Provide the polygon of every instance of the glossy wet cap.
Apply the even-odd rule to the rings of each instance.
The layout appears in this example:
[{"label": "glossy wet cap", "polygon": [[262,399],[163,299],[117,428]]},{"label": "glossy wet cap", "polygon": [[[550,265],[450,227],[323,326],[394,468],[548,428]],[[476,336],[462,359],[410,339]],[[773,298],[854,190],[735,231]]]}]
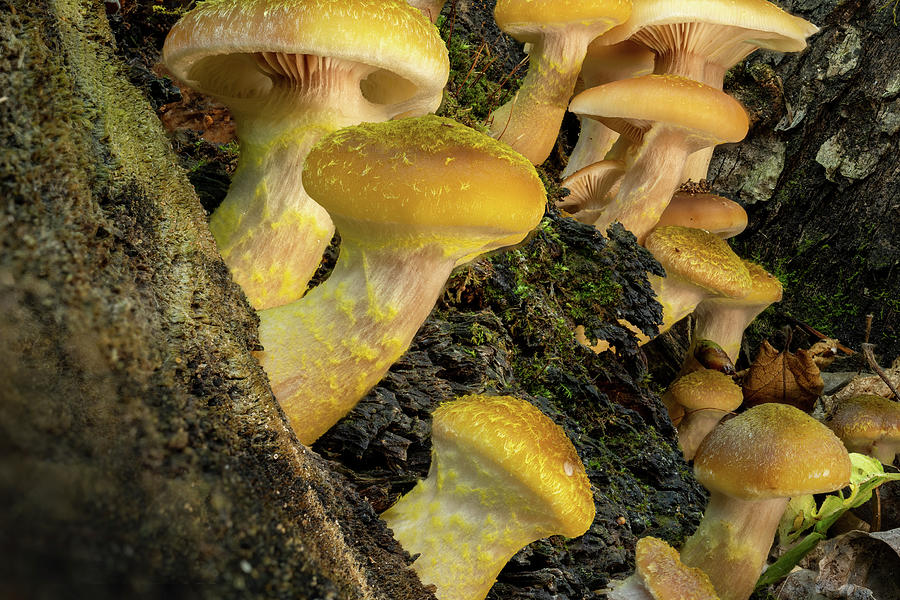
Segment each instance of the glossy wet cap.
[{"label": "glossy wet cap", "polygon": [[377,225],[396,229],[417,230],[438,236],[491,237],[514,243],[538,224],[544,212],[546,198],[543,186],[532,163],[505,144],[449,119],[429,115],[425,117],[364,124],[339,130],[325,137],[311,150],[304,164],[303,183],[309,195],[326,208],[335,220],[358,224],[360,230]]},{"label": "glossy wet cap", "polygon": [[599,119],[613,129],[622,132],[625,126],[646,129],[656,122],[683,129],[695,138],[703,139],[707,145],[741,141],[746,134],[749,126],[747,113],[737,100],[710,86],[677,75],[646,75],[609,83],[586,90],[575,96],[570,103],[569,110],[576,114]]},{"label": "glossy wet cap", "polygon": [[739,499],[754,500],[830,492],[849,484],[850,464],[847,449],[829,428],[793,406],[774,403],[768,403],[756,406],[716,427],[701,443],[694,458],[694,472],[699,482],[711,491],[717,491]]},{"label": "glossy wet cap", "polygon": [[499,397],[473,395],[440,405],[434,412],[433,429],[435,445],[451,443],[478,463],[491,463],[507,472],[539,499],[548,518],[554,521],[556,530],[562,535],[573,537],[583,534],[593,521],[595,510],[591,489],[584,467],[573,446],[562,429],[535,407],[526,401],[507,396]]},{"label": "glossy wet cap", "polygon": [[729,412],[738,408],[743,401],[743,393],[741,388],[735,383],[731,377],[719,371],[707,369],[701,369],[684,375],[671,384],[668,391],[677,403],[689,410],[716,409]]},{"label": "glossy wet cap", "polygon": [[580,26],[605,25],[609,28],[625,22],[631,12],[631,0],[498,0],[494,10],[495,21],[500,29],[521,41],[535,41],[541,31],[564,29],[571,26]]},{"label": "glossy wet cap", "polygon": [[738,203],[718,195],[707,193],[694,194],[683,192],[677,192],[673,197],[660,218],[657,227],[675,225],[705,230],[725,239],[735,236],[746,228],[748,221],[747,213]]},{"label": "glossy wet cap", "polygon": [[661,264],[666,271],[667,276],[676,276],[689,280],[697,285],[719,294],[731,297],[743,297],[750,291],[752,284],[751,277],[745,265],[725,241],[710,233],[703,230],[677,226],[656,227],[647,237],[645,246]]}]

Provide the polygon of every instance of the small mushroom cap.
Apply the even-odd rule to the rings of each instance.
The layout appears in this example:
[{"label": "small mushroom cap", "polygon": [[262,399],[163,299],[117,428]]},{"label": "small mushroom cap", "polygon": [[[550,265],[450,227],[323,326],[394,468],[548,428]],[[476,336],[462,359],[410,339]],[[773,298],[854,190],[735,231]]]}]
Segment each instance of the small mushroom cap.
[{"label": "small mushroom cap", "polygon": [[429,115],[424,117],[366,124],[342,129],[325,137],[311,150],[304,164],[303,183],[309,195],[326,208],[339,225],[354,226],[364,235],[377,229],[408,232],[447,239],[452,246],[454,240],[485,239],[496,240],[499,245],[509,245],[519,241],[538,224],[544,212],[546,197],[543,186],[532,164],[505,144],[449,119]]},{"label": "small mushroom cap", "polygon": [[900,403],[880,396],[867,394],[850,398],[838,403],[828,425],[841,440],[870,441],[884,440],[896,442],[900,442]]},{"label": "small mushroom cap", "polygon": [[[717,25],[748,30],[749,38],[743,42],[763,48],[784,52],[800,51],[806,47],[806,38],[819,30],[816,26],[801,18],[791,15],[770,2],[763,0],[730,0],[726,3],[719,0],[682,0],[676,3],[668,0],[634,0],[630,19],[604,35],[601,41],[610,45],[634,37],[640,29],[689,23],[708,25]],[[712,55],[736,37],[711,34],[710,41],[701,51]],[[666,40],[667,36],[657,36],[657,40]],[[718,45],[711,41],[719,37]]]},{"label": "small mushroom cap", "polygon": [[672,225],[677,225],[705,230],[725,239],[735,236],[746,228],[748,221],[747,213],[738,203],[718,195],[707,193],[694,194],[683,192],[678,192],[674,196],[657,223],[657,227]]},{"label": "small mushroom cap", "polygon": [[498,466],[513,477],[535,496],[545,507],[547,516],[554,521],[557,532],[568,537],[575,537],[584,533],[593,521],[595,514],[595,507],[589,482],[584,467],[573,446],[562,429],[529,402],[512,397],[497,397],[472,395],[440,405],[434,412],[432,432],[436,445],[450,442],[458,448],[464,448],[474,462]]},{"label": "small mushroom cap", "polygon": [[743,401],[743,393],[741,387],[736,384],[730,376],[718,371],[707,369],[701,369],[682,376],[670,385],[668,391],[677,403],[689,410],[716,409],[728,412],[735,410]]},{"label": "small mushroom cap", "polygon": [[697,144],[697,149],[711,145],[741,141],[748,131],[749,123],[747,113],[738,101],[723,92],[705,84],[675,75],[646,75],[609,83],[586,90],[575,96],[570,103],[569,110],[576,114],[598,119],[611,128],[633,138],[633,127],[645,132],[654,122],[684,129]]},{"label": "small mushroom cap", "polygon": [[782,301],[783,291],[783,287],[780,281],[774,276],[769,273],[761,266],[751,261],[742,260],[751,275],[752,285],[750,292],[741,300],[748,304],[770,304]]},{"label": "small mushroom cap", "polygon": [[636,547],[636,573],[654,600],[720,600],[708,576],[700,569],[686,566],[682,563],[678,552],[663,540],[652,537],[645,537],[638,540]]},{"label": "small mushroom cap", "polygon": [[535,42],[544,32],[569,28],[600,25],[609,28],[625,22],[631,11],[631,0],[498,0],[494,11],[495,21],[500,29],[522,42]]},{"label": "small mushroom cap", "polygon": [[719,294],[731,297],[744,297],[749,291],[753,282],[745,265],[724,240],[706,231],[678,226],[657,227],[645,240],[645,246],[663,266],[668,276],[675,276],[690,280],[697,285]]},{"label": "small mushroom cap", "polygon": [[263,96],[272,86],[271,78],[258,67],[252,55],[260,53],[322,56],[358,63],[375,69],[362,84],[362,92],[371,102],[389,104],[419,97],[436,106],[449,73],[449,62],[446,47],[432,24],[416,9],[403,2],[380,2],[373,0],[208,0],[185,14],[167,36],[163,51],[163,62],[179,78],[198,90],[221,97],[245,98]]},{"label": "small mushroom cap", "polygon": [[851,469],[847,449],[829,428],[793,406],[775,403],[767,403],[752,408],[738,416],[720,424],[701,443],[694,458],[694,472],[699,482],[707,489],[745,500],[757,500],[829,492],[848,485]]}]

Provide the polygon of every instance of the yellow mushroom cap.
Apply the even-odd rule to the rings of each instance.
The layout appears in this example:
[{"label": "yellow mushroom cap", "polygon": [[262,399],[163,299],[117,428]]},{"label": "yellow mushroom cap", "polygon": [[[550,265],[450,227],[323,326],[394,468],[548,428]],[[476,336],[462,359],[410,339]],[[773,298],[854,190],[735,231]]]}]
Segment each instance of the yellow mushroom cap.
[{"label": "yellow mushroom cap", "polygon": [[841,442],[829,428],[793,406],[774,403],[768,403],[753,407],[737,417],[721,423],[701,443],[694,458],[694,471],[698,481],[708,489],[746,500],[757,500],[829,492],[847,485],[850,477],[850,463],[847,451]]},{"label": "yellow mushroom cap", "polygon": [[885,440],[900,442],[900,403],[877,395],[866,394],[850,398],[838,403],[828,425],[841,440],[868,441]]},{"label": "yellow mushroom cap", "polygon": [[379,230],[414,230],[421,235],[502,240],[504,246],[520,241],[541,220],[546,202],[544,188],[532,164],[505,144],[449,119],[429,115],[424,117],[365,124],[340,130],[325,137],[311,150],[304,165],[303,182],[307,192],[345,226],[357,226],[360,235]]},{"label": "yellow mushroom cap", "polygon": [[498,27],[520,41],[527,42],[534,42],[543,31],[564,29],[571,26],[588,26],[596,24],[606,24],[610,27],[625,22],[631,11],[631,0],[497,0],[494,15]]},{"label": "yellow mushroom cap", "polygon": [[439,101],[449,73],[449,64],[446,47],[434,27],[419,11],[403,2],[387,2],[375,0],[208,0],[187,13],[170,31],[163,48],[163,61],[176,76],[198,90],[218,96],[245,98],[265,95],[272,85],[270,78],[258,68],[252,55],[259,53],[306,54],[355,62],[377,69],[362,82],[362,92],[371,102],[389,104],[419,97]]},{"label": "yellow mushroom cap", "polygon": [[718,195],[707,193],[694,194],[683,192],[679,192],[674,195],[657,223],[657,227],[672,225],[677,225],[705,230],[723,238],[729,238],[741,232],[746,228],[748,221],[747,213],[738,203]]},{"label": "yellow mushroom cap", "polygon": [[[819,30],[816,26],[801,18],[791,15],[770,2],[763,0],[683,0],[676,2],[665,0],[633,0],[632,14],[626,22],[603,36],[603,43],[613,44],[633,37],[640,29],[675,24],[690,23],[720,25],[753,31],[746,42],[763,48],[784,52],[800,51],[806,47],[805,39]],[[720,35],[721,43],[728,43],[729,38]],[[701,48],[701,51],[712,51],[717,48]]]},{"label": "yellow mushroom cap", "polygon": [[529,402],[512,397],[494,397],[473,395],[442,404],[434,413],[432,433],[436,444],[451,443],[465,451],[476,464],[488,464],[500,467],[532,494],[544,505],[547,517],[555,522],[555,531],[568,537],[575,537],[584,533],[593,521],[595,510],[591,489],[584,467],[573,446],[562,429]]},{"label": "yellow mushroom cap", "polygon": [[638,540],[636,548],[636,573],[654,600],[720,600],[707,575],[700,569],[684,565],[681,561],[678,551],[662,540],[652,537],[645,537]]},{"label": "yellow mushroom cap", "polygon": [[725,241],[714,235],[703,230],[677,226],[658,227],[646,237],[645,246],[666,270],[667,276],[674,275],[691,281],[697,285],[722,295],[733,297],[743,297],[750,291],[752,283],[750,275],[746,267]]},{"label": "yellow mushroom cap", "polygon": [[718,409],[724,411],[732,411],[739,407],[743,400],[743,393],[741,387],[736,384],[731,377],[719,371],[707,369],[701,369],[682,376],[670,385],[668,391],[676,402],[689,410],[712,409]]},{"label": "yellow mushroom cap", "polygon": [[739,102],[723,92],[705,84],[675,75],[645,75],[612,82],[583,91],[572,99],[569,108],[571,112],[600,120],[612,129],[628,135],[631,128],[646,130],[654,123],[662,123],[685,129],[695,139],[703,140],[706,145],[741,141],[748,131],[749,123],[747,114]]}]

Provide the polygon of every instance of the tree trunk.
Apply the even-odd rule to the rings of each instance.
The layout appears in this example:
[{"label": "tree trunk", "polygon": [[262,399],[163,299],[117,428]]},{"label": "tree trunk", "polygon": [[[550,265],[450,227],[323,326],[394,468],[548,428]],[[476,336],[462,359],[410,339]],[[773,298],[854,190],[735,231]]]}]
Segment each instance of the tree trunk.
[{"label": "tree trunk", "polygon": [[399,549],[373,511],[291,433],[251,350],[257,346],[255,315],[229,277],[209,233],[204,214],[147,101],[123,78],[101,3],[84,0],[13,0],[0,10],[0,342],[0,596],[6,598],[152,598],[431,598],[406,565]]},{"label": "tree trunk", "polygon": [[895,21],[896,3],[883,0],[824,1],[792,0],[779,4],[822,28],[810,41],[808,50],[799,54],[756,53],[730,74],[725,88],[747,106],[754,125],[745,141],[718,150],[708,172],[714,189],[746,204],[751,226],[735,240],[739,254],[762,263],[786,284],[781,310],[827,334],[839,337],[847,345],[859,345],[865,334],[865,314],[874,315],[871,339],[887,363],[900,353],[900,179],[900,29]]}]

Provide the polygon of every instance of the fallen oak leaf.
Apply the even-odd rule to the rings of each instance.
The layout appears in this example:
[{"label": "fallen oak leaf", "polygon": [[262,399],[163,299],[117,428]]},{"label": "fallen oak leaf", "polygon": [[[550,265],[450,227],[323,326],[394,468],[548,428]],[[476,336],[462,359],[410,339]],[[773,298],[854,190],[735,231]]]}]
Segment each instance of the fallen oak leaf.
[{"label": "fallen oak leaf", "polygon": [[748,408],[763,403],[774,402],[792,405],[807,412],[811,411],[825,387],[818,367],[807,350],[800,349],[796,354],[786,350],[779,352],[765,339],[761,345],[758,355],[750,367],[743,383],[744,402]]}]

